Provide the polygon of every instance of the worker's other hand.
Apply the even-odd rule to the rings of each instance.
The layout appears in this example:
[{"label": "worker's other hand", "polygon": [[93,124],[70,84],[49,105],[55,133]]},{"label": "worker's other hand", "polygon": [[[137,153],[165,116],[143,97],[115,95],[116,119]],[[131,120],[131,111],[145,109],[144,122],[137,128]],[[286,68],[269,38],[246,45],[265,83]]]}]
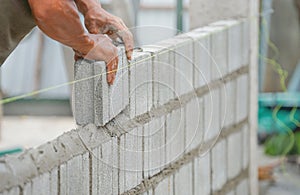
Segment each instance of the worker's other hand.
[{"label": "worker's other hand", "polygon": [[92,49],[90,49],[88,53],[84,54],[74,49],[75,53],[75,60],[82,58],[94,60],[104,61],[106,62],[107,80],[108,84],[112,85],[115,79],[116,74],[118,66],[118,49],[112,43],[111,39],[105,35],[99,34],[89,34],[89,38],[94,42]]},{"label": "worker's other hand", "polygon": [[93,34],[97,34],[99,33],[106,34],[111,38],[115,40],[117,38],[121,38],[124,43],[126,50],[127,60],[131,60],[134,43],[132,34],[121,19],[109,13],[99,6],[97,6],[90,9],[84,14],[85,18],[85,25],[89,32]]}]

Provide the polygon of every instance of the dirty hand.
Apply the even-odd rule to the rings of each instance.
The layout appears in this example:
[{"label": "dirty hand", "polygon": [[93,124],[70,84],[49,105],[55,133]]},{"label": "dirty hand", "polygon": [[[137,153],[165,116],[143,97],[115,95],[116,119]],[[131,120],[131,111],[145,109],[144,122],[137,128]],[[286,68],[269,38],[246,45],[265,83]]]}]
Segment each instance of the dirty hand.
[{"label": "dirty hand", "polygon": [[118,64],[118,52],[117,48],[113,45],[111,39],[105,35],[98,34],[96,35],[85,32],[85,31],[80,21],[76,4],[77,1],[82,3],[82,8],[85,5],[93,5],[91,4],[86,4],[86,2],[93,2],[100,6],[95,0],[79,0],[71,1],[51,0],[47,1],[35,0],[28,0],[34,18],[36,23],[43,32],[53,39],[58,41],[72,48],[75,52],[75,59],[84,58],[95,60],[104,60],[107,64],[107,80],[109,84],[113,84]]},{"label": "dirty hand", "polygon": [[89,34],[89,38],[93,41],[93,46],[89,51],[89,52],[85,54],[78,51],[74,49],[75,53],[75,60],[82,58],[95,60],[104,61],[106,62],[107,76],[107,81],[109,85],[113,84],[118,66],[118,49],[112,43],[111,39],[109,38],[105,35],[99,34]]},{"label": "dirty hand", "polygon": [[[134,45],[133,37],[132,34],[121,19],[109,13],[102,8],[100,4],[97,4],[90,8],[90,9],[82,11],[84,15],[85,19],[85,25],[89,32],[93,34],[97,34],[99,33],[106,34],[111,38],[115,40],[119,37],[124,43],[126,50],[127,60],[131,60],[132,53]],[[80,6],[79,9],[80,11]]]}]

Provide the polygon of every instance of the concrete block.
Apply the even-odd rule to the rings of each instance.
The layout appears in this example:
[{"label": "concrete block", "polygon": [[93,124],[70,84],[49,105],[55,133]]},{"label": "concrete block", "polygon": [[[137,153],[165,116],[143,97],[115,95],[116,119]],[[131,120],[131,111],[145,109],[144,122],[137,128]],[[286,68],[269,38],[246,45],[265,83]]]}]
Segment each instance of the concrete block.
[{"label": "concrete block", "polygon": [[246,180],[241,181],[238,185],[236,189],[236,195],[248,195],[250,194],[249,190],[249,186],[247,178]]},{"label": "concrete block", "polygon": [[88,194],[89,192],[89,167],[88,154],[82,154],[84,155],[79,155],[75,157],[70,160],[64,165],[63,164],[60,168],[60,188],[61,186],[60,192],[64,192],[67,194]]},{"label": "concrete block", "polygon": [[109,105],[110,101],[109,92],[109,88],[106,77],[106,66],[105,62],[95,62],[93,65],[95,75],[99,75],[94,79],[94,93],[93,100],[94,100],[93,104],[94,108],[93,107],[94,113],[94,123],[98,126],[102,126],[106,124],[110,119],[109,112]]},{"label": "concrete block", "polygon": [[167,177],[169,178],[166,178],[158,184],[158,185],[154,190],[154,194],[159,195],[171,195],[175,194],[173,192],[173,178],[171,177]]},{"label": "concrete block", "polygon": [[183,95],[194,90],[193,83],[193,72],[194,68],[193,49],[193,41],[188,36],[184,35],[180,36],[178,36],[171,39],[169,40],[174,43],[175,47],[174,51],[175,53],[175,91],[176,97]]},{"label": "concrete block", "polygon": [[238,132],[231,135],[227,138],[227,156],[228,154],[227,161],[227,175],[228,179],[231,179],[238,175],[240,173],[242,166],[242,132]]},{"label": "concrete block", "polygon": [[50,175],[49,173],[45,173],[41,175],[37,177],[36,177],[32,180],[31,191],[32,195],[51,195],[50,190]]},{"label": "concrete block", "polygon": [[221,130],[221,120],[220,111],[221,107],[220,102],[220,93],[219,89],[215,89],[210,91],[210,93],[205,95],[204,98],[204,128],[205,130],[204,141],[207,141],[213,138],[215,138],[220,134]]},{"label": "concrete block", "polygon": [[243,169],[245,169],[249,166],[249,162],[250,156],[249,158],[250,152],[250,137],[249,130],[248,126],[245,126],[242,131],[243,136],[242,140],[243,158]]},{"label": "concrete block", "polygon": [[166,118],[166,164],[168,164],[174,161],[182,155],[184,154],[185,150],[185,128],[185,118],[184,113],[185,115],[183,108],[176,110],[169,114]]},{"label": "concrete block", "polygon": [[110,154],[111,156],[112,161],[110,163],[112,171],[112,193],[115,194],[119,194],[119,173],[120,167],[119,160],[120,156],[119,149],[118,138],[114,137],[112,139],[112,153]]},{"label": "concrete block", "polygon": [[145,52],[134,52],[133,55],[133,59],[130,65],[129,73],[130,79],[129,85],[130,103],[129,107],[130,113],[130,117],[132,118],[139,115],[143,114],[149,111],[152,106],[152,77],[151,58],[150,54]]},{"label": "concrete block", "polygon": [[222,187],[226,182],[227,175],[226,154],[226,142],[227,141],[223,140],[216,144],[214,148],[212,148],[211,153],[212,163],[211,161],[212,181],[212,189],[213,191],[220,190]]},{"label": "concrete block", "polygon": [[216,25],[216,29],[211,35],[211,53],[212,61],[211,72],[211,76],[212,80],[215,80],[221,78],[228,73],[228,66],[227,62],[228,58],[228,54],[227,50],[228,46],[228,41],[227,32],[224,28],[217,26]]},{"label": "concrete block", "polygon": [[59,176],[60,180],[59,187],[59,192],[62,194],[68,194],[68,187],[69,189],[67,180],[68,178],[67,165],[68,164],[64,163],[60,165],[58,171],[59,169]]},{"label": "concrete block", "polygon": [[177,195],[188,194],[193,194],[193,172],[192,163],[188,163],[190,164],[183,165],[175,175],[175,190],[174,188],[175,193],[173,194]]},{"label": "concrete block", "polygon": [[24,183],[23,190],[23,195],[32,195],[32,186],[31,188],[32,184],[33,183],[29,182],[25,184]]},{"label": "concrete block", "polygon": [[[121,79],[122,85],[122,107],[125,108],[129,103],[129,64],[126,56],[124,52],[123,54],[122,52],[122,66],[120,71],[122,71]],[[123,50],[125,52],[125,48],[123,47],[121,47]]]},{"label": "concrete block", "polygon": [[124,157],[125,182],[124,192],[125,191],[129,190],[137,185],[141,182],[142,178],[142,171],[143,163],[142,148],[139,143],[140,142],[141,142],[139,137],[141,134],[141,128],[136,128],[128,133],[121,136],[121,142],[121,143],[124,142],[124,148],[120,150],[120,155],[122,158]]},{"label": "concrete block", "polygon": [[154,118],[154,119],[144,126],[144,154],[147,158],[144,158],[145,168],[145,172],[148,172],[148,177],[154,175],[160,171],[164,167],[165,163],[165,121],[161,118]]},{"label": "concrete block", "polygon": [[226,85],[221,86],[221,127],[227,127],[231,125],[236,121],[235,116],[236,118],[236,81],[231,81],[225,84]]},{"label": "concrete block", "polygon": [[[125,145],[126,139],[123,137],[122,136],[119,140],[119,150],[120,160],[119,158],[120,163],[119,170],[119,191],[121,195],[125,191],[126,185],[125,187],[126,181],[126,169],[125,165],[126,161],[125,157],[126,155]],[[124,135],[125,137],[127,136],[125,135]]]},{"label": "concrete block", "polygon": [[116,73],[116,77],[113,85],[111,85],[108,87],[109,99],[109,120],[113,119],[116,116],[124,109],[123,98],[123,78],[122,80],[123,74],[123,69],[125,64],[123,62],[123,55],[125,55],[125,49],[123,48],[118,48],[119,50],[119,59],[118,68]]},{"label": "concrete block", "polygon": [[249,102],[248,104],[249,99],[248,94],[249,89],[248,82],[248,77],[247,75],[243,75],[237,78],[237,97],[236,104],[237,108],[236,115],[236,122],[238,122],[244,119],[248,116]]},{"label": "concrete block", "polygon": [[172,99],[174,98],[174,90],[175,92],[174,85],[175,85],[174,76],[175,71],[174,64],[174,52],[171,52],[167,45],[160,43],[161,44],[153,45],[148,45],[142,48],[146,52],[147,52],[151,53],[152,59],[152,67],[153,75],[152,73],[153,87],[153,107],[157,107],[166,103]]},{"label": "concrete block", "polygon": [[211,80],[211,42],[210,44],[211,38],[210,33],[206,31],[201,31],[201,29],[196,30],[198,31],[192,31],[185,34],[192,39],[194,43],[193,44],[194,49],[193,56],[194,64],[193,69],[194,67],[193,73],[194,71],[194,88],[198,88],[208,84]]},{"label": "concrete block", "polygon": [[224,31],[227,31],[228,35],[228,72],[231,72],[239,68],[242,64],[243,50],[242,46],[243,44],[242,25],[240,21],[234,20],[222,20],[224,21],[219,21],[212,24],[210,25],[215,26],[219,26],[224,27]]},{"label": "concrete block", "polygon": [[99,160],[98,169],[100,171],[99,176],[100,176],[99,181],[100,181],[99,190],[99,194],[113,194],[113,165],[114,167],[113,160],[113,153],[112,148],[113,150],[113,144],[112,140],[108,142],[101,145],[101,148],[99,156],[100,156]]},{"label": "concrete block", "polygon": [[235,195],[235,191],[231,191],[226,194],[227,195]]},{"label": "concrete block", "polygon": [[50,174],[50,194],[58,194],[58,169],[57,167],[55,168],[52,170],[51,170],[49,174]]},{"label": "concrete block", "polygon": [[228,41],[229,39],[228,46],[228,56],[229,72],[236,70],[242,66],[243,52],[243,43],[242,30],[242,26],[240,22],[237,22],[235,25],[231,26],[228,30]]},{"label": "concrete block", "polygon": [[75,63],[74,68],[74,80],[75,78],[76,82],[74,85],[74,91],[75,109],[74,114],[76,122],[79,125],[85,125],[89,123],[94,123],[94,111],[93,113],[94,107],[94,80],[95,79],[91,78],[94,74],[94,70],[93,63],[92,61],[84,60],[79,60]]},{"label": "concrete block", "polygon": [[250,21],[247,19],[245,19],[242,23],[242,39],[243,37],[242,44],[243,51],[242,56],[242,66],[249,65],[250,61]]},{"label": "concrete block", "polygon": [[92,150],[91,158],[92,170],[91,174],[92,182],[92,194],[112,194],[114,185],[113,184],[113,178],[114,180],[113,173],[114,164],[113,161],[113,155],[115,155],[113,151],[113,141],[111,140],[105,143],[104,143],[100,146]]},{"label": "concrete block", "polygon": [[186,106],[185,112],[186,114],[186,136],[185,145],[186,151],[190,151],[190,150],[195,148],[200,145],[203,141],[204,131],[204,109],[203,100],[204,99],[195,97],[195,98],[190,101]]},{"label": "concrete block", "polygon": [[194,163],[194,190],[195,194],[208,195],[210,194],[211,184],[211,176],[210,153],[205,154],[205,155],[195,158]]}]

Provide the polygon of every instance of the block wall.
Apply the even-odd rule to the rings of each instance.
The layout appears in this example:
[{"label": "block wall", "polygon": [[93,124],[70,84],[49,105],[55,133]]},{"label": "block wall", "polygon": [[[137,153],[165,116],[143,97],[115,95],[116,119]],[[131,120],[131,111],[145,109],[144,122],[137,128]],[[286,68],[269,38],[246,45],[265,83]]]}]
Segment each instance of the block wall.
[{"label": "block wall", "polygon": [[120,47],[120,62],[114,86],[107,86],[105,63],[82,60],[75,63],[75,118],[79,127],[62,135],[56,139],[37,148],[28,150],[21,154],[0,159],[0,194],[113,194],[180,194],[232,194],[241,195],[250,194],[249,171],[250,154],[249,111],[249,72],[250,46],[249,23],[245,20],[230,20],[217,22],[156,44],[144,46],[141,50],[134,52],[133,59],[130,63],[125,59],[124,48]]}]

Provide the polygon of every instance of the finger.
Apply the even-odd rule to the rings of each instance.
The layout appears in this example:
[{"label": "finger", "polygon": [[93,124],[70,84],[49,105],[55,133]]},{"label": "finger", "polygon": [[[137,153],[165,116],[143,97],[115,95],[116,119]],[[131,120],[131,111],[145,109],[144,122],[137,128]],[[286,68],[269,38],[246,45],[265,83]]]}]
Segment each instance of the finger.
[{"label": "finger", "polygon": [[133,51],[134,45],[133,37],[130,31],[128,30],[126,31],[118,32],[118,34],[123,41],[125,46],[126,54],[128,60],[131,60]]},{"label": "finger", "polygon": [[109,85],[112,85],[115,79],[115,77],[118,65],[118,56],[117,56],[107,64],[107,81]]}]

